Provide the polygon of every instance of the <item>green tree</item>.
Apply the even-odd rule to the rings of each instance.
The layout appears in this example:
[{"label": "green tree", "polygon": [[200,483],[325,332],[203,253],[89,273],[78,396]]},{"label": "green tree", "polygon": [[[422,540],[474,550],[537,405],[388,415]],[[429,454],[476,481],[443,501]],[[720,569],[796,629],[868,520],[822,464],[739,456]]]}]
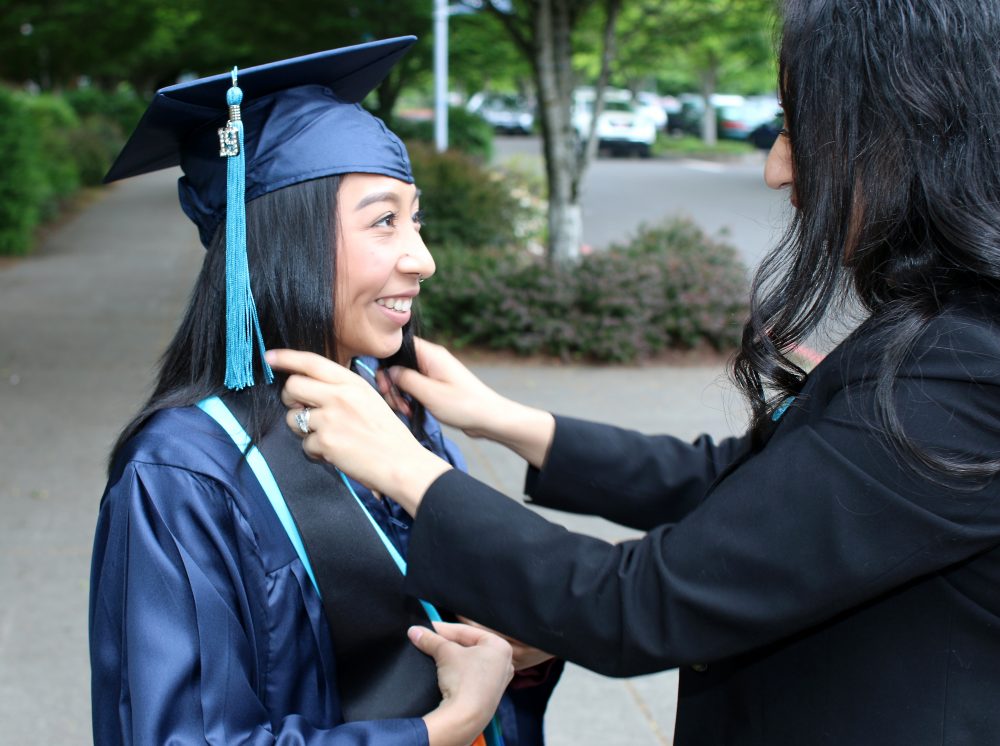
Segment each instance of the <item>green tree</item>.
[{"label": "green tree", "polygon": [[515,92],[534,95],[531,67],[526,58],[513,43],[499,19],[492,13],[478,12],[454,15],[449,22],[449,75],[452,88],[470,94],[483,90],[503,92]]},{"label": "green tree", "polygon": [[123,3],[105,0],[6,0],[0,35],[0,78],[19,84],[32,81],[44,90],[73,87],[82,76],[109,89],[124,79],[145,93],[176,81],[181,74],[205,75],[225,71],[235,64],[242,67],[370,40],[412,34],[426,38],[387,77],[376,92],[374,108],[379,115],[389,118],[401,90],[427,72],[430,58],[431,1],[333,0],[323,3],[278,3],[259,0],[172,0],[133,0]]},{"label": "green tree", "polygon": [[120,3],[109,0],[7,0],[0,35],[0,77],[13,82],[32,81],[44,90],[63,88],[74,83],[81,74],[97,78],[109,76],[119,80],[128,78],[127,60],[133,51],[147,42],[155,32],[153,0],[134,0],[128,3]]},{"label": "green tree", "polygon": [[[603,95],[610,73],[615,51],[615,30],[623,0],[466,0],[467,4],[481,8],[498,20],[530,68],[538,98],[539,122],[542,135],[549,203],[548,226],[548,255],[551,262],[564,262],[577,259],[582,241],[582,213],[580,203],[580,188],[586,169],[596,150],[595,127],[603,107]],[[572,64],[579,31],[594,14],[601,31],[599,72],[595,83],[595,98],[590,130],[580,141],[572,122],[573,90],[580,82]]]},{"label": "green tree", "polygon": [[622,54],[616,69],[635,79],[657,75],[659,70],[669,68],[681,81],[685,79],[696,85],[705,102],[702,135],[706,144],[714,145],[717,137],[714,109],[707,104],[722,82],[749,92],[759,92],[775,88],[773,28],[776,6],[775,0],[632,0],[623,11],[618,33],[629,42],[621,44]]}]

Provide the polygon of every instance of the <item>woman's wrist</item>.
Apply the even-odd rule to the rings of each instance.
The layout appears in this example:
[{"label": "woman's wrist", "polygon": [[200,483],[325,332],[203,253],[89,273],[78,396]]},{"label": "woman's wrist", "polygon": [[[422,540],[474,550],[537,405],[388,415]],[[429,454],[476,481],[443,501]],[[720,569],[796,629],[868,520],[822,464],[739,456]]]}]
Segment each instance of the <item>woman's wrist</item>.
[{"label": "woman's wrist", "polygon": [[460,706],[453,700],[444,700],[440,706],[422,718],[428,731],[428,741],[430,746],[469,746],[485,728],[489,721],[482,714]]},{"label": "woman's wrist", "polygon": [[555,427],[555,419],[551,413],[508,400],[500,410],[502,414],[495,418],[488,437],[515,452],[535,468],[539,468],[543,465],[554,437]]},{"label": "woman's wrist", "polygon": [[390,467],[387,471],[392,482],[384,486],[383,493],[391,496],[406,512],[415,517],[423,497],[431,485],[442,475],[453,468],[450,464],[417,444],[405,454],[399,454],[391,460]]}]

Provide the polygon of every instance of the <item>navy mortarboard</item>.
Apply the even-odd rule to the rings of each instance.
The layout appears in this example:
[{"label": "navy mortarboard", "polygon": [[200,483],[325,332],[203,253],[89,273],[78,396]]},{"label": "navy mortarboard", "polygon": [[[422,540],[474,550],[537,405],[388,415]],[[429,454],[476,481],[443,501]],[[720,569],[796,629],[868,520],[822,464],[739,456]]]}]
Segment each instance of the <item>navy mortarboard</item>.
[{"label": "navy mortarboard", "polygon": [[[225,218],[227,263],[227,367],[225,385],[233,390],[253,385],[252,360],[253,336],[264,351],[250,287],[246,255],[244,202],[292,184],[331,175],[356,172],[382,174],[411,183],[413,179],[405,147],[393,133],[359,104],[415,42],[415,37],[402,37],[313,54],[182,83],[159,90],[105,178],[105,183],[179,165],[184,174],[179,181],[180,204],[198,228],[201,241],[207,248]],[[264,361],[265,376],[271,381],[272,373]]]}]

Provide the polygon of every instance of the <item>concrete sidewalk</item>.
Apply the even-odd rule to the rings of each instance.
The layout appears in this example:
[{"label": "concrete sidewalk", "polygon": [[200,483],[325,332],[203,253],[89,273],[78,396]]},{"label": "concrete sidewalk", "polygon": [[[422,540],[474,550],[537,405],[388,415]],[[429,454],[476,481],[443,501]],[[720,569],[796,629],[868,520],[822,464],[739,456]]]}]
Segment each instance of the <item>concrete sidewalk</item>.
[{"label": "concrete sidewalk", "polygon": [[[89,559],[98,501],[104,485],[104,461],[118,430],[134,412],[151,385],[153,366],[172,334],[203,256],[193,228],[177,209],[175,172],[153,174],[116,186],[49,235],[35,255],[0,267],[0,502],[4,518],[0,525],[0,712],[4,743],[56,743],[68,746],[90,743],[87,608]],[[721,366],[618,368],[508,364],[474,365],[485,380],[515,398],[562,412],[615,422],[646,431],[667,431],[687,437],[705,431],[721,436],[740,429],[740,422],[726,415],[740,406],[723,381]],[[610,680],[571,666],[556,692],[547,726],[551,744],[670,744],[676,681],[670,673],[628,680]],[[504,449],[458,436],[474,473],[510,495],[520,495],[523,468]],[[551,514],[571,528],[615,540],[633,533],[598,520]]]}]

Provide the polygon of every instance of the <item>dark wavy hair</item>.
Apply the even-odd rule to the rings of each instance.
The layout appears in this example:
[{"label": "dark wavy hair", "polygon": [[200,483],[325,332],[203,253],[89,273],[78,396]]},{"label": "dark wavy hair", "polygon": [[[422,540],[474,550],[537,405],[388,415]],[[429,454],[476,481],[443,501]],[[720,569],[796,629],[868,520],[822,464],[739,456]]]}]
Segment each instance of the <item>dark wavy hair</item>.
[{"label": "dark wavy hair", "polygon": [[[332,358],[337,346],[334,305],[336,271],[338,175],[291,185],[254,199],[246,205],[247,247],[252,289],[266,348],[295,348]],[[110,455],[109,469],[123,445],[160,409],[193,405],[206,397],[228,393],[223,384],[225,373],[225,228],[223,224],[213,238],[178,330],[161,359],[157,382],[150,398],[121,433]],[[285,410],[279,399],[283,377],[276,373],[276,383],[265,386],[261,362],[255,351],[254,374],[256,385],[230,395],[242,398],[249,403],[251,439],[256,442],[283,417]],[[417,368],[413,339],[417,323],[415,306],[413,319],[404,327],[402,348],[384,363]],[[424,437],[424,409],[412,400],[411,429],[418,438]]]},{"label": "dark wavy hair", "polygon": [[759,433],[779,402],[798,391],[806,376],[790,354],[820,323],[829,309],[849,298],[868,315],[858,332],[874,335],[881,354],[876,362],[875,423],[897,453],[926,473],[943,477],[990,477],[1000,471],[1000,460],[972,464],[922,449],[905,436],[893,400],[893,383],[900,366],[929,322],[953,304],[979,301],[996,312],[1000,295],[1000,2],[983,0],[785,0],[779,58],[779,84],[791,146],[797,211],[783,239],[763,261],[753,281],[750,316],[733,367],[733,377],[751,405],[753,432]]}]

